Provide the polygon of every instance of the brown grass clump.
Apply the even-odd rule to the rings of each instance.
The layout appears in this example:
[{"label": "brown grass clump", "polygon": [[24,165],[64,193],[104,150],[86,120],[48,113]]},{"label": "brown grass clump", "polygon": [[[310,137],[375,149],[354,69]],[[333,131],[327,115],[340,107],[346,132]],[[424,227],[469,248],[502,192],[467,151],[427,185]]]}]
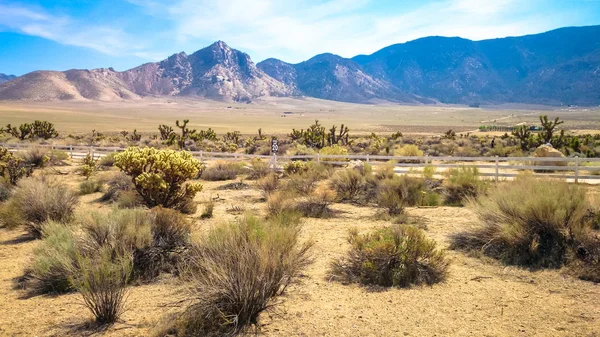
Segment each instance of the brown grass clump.
[{"label": "brown grass clump", "polygon": [[133,183],[131,177],[122,172],[118,172],[110,176],[106,181],[107,188],[101,200],[106,202],[109,201],[115,202],[118,200],[119,194],[125,191],[133,191],[135,188]]},{"label": "brown grass clump", "polygon": [[249,173],[247,178],[253,180],[262,178],[270,174],[272,171],[269,167],[269,163],[261,159],[257,158],[253,158],[250,162],[249,169]]},{"label": "brown grass clump", "polygon": [[326,218],[331,217],[333,213],[329,206],[335,201],[336,197],[336,192],[332,190],[329,186],[325,185],[321,185],[307,197],[306,200],[299,202],[297,206],[298,211],[304,216],[314,218]]},{"label": "brown grass clump", "polygon": [[72,220],[74,209],[78,202],[77,195],[70,190],[66,185],[54,180],[43,178],[28,178],[20,181],[18,186],[16,187],[7,207],[13,207],[20,215],[24,222],[26,230],[32,235],[37,238],[41,238],[43,224],[49,220],[66,223]]},{"label": "brown grass clump", "polygon": [[276,173],[272,172],[260,179],[256,182],[256,186],[262,191],[263,195],[263,197],[268,198],[271,194],[277,190],[280,184],[279,178]]},{"label": "brown grass clump", "polygon": [[43,168],[50,160],[49,150],[45,148],[37,147],[31,147],[24,152],[18,153],[24,160],[27,165],[32,167],[39,168]]},{"label": "brown grass clump", "polygon": [[166,249],[171,249],[177,247],[188,245],[191,228],[191,224],[184,215],[176,211],[166,208],[158,207],[151,210],[150,214],[151,228],[153,240],[153,246],[162,247]]},{"label": "brown grass clump", "polygon": [[287,193],[283,191],[276,191],[267,197],[267,213],[270,217],[275,216],[279,216],[285,213],[292,213],[297,212],[297,203],[294,198]]},{"label": "brown grass clump", "polygon": [[211,166],[207,168],[202,172],[201,179],[208,181],[217,181],[232,180],[237,178],[237,177],[245,172],[244,163],[225,161],[217,161]]},{"label": "brown grass clump", "polygon": [[331,182],[332,187],[337,193],[339,200],[344,201],[351,201],[349,202],[357,201],[366,188],[366,175],[363,169],[363,174],[359,169],[353,168],[347,168],[336,173],[332,179]]},{"label": "brown grass clump", "polygon": [[480,227],[470,231],[454,235],[452,249],[479,250],[487,255],[501,260],[508,264],[512,264],[536,267],[558,268],[575,261],[569,259],[570,256],[592,268],[598,268],[599,253],[597,248],[600,240],[592,231],[591,224],[585,216],[589,207],[586,198],[586,193],[583,187],[560,181],[541,180],[530,177],[522,177],[514,181],[500,185],[487,196],[472,202],[472,206],[482,223]]},{"label": "brown grass clump", "polygon": [[360,236],[356,230],[350,231],[349,242],[351,246],[348,256],[332,263],[332,272],[334,276],[345,282],[359,283],[367,285],[375,285],[387,287],[404,287],[423,284],[431,285],[442,281],[446,278],[448,265],[444,252],[436,249],[436,243],[426,238],[423,231],[411,226],[401,225],[383,228]]},{"label": "brown grass clump", "polygon": [[261,312],[271,310],[280,302],[276,299],[287,292],[288,287],[296,281],[298,274],[310,263],[309,254],[311,243],[299,243],[300,230],[297,226],[266,222],[250,215],[236,223],[221,225],[211,230],[208,234],[192,251],[186,265],[184,275],[193,285],[190,289],[193,302],[175,323],[164,329],[161,335],[168,334],[179,336],[229,336],[244,332],[253,327],[258,327],[258,317]]}]

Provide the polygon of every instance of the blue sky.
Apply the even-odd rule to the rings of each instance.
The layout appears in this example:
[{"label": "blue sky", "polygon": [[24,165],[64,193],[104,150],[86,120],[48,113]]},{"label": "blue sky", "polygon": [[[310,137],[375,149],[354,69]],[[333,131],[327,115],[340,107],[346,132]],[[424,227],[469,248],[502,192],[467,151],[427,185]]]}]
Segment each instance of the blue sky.
[{"label": "blue sky", "polygon": [[191,53],[208,45],[217,40],[223,40],[231,46],[248,53],[256,63],[271,56],[293,63],[305,60],[319,53],[330,52],[346,57],[372,53],[390,44],[399,43],[430,35],[457,36],[477,40],[537,33],[565,26],[600,25],[600,0],[207,0],[38,0],[16,1],[0,0],[0,73],[21,75],[34,70],[64,70],[74,68],[113,67],[117,70],[125,70],[143,63],[158,61],[180,51]]}]

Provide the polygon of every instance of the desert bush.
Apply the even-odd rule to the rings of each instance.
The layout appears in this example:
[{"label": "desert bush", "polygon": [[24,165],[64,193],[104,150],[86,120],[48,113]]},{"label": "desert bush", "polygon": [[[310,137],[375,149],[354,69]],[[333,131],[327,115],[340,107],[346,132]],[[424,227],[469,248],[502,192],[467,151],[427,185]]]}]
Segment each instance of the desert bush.
[{"label": "desert bush", "polygon": [[11,187],[9,183],[4,179],[3,180],[0,176],[0,202],[3,202],[9,199],[11,195]]},{"label": "desert bush", "polygon": [[72,278],[72,282],[77,290],[82,295],[85,306],[93,313],[97,324],[110,324],[116,322],[125,309],[124,306],[127,293],[127,286],[132,268],[131,259],[126,256],[114,256],[114,252],[103,246],[95,256],[79,256],[77,262],[80,267]]},{"label": "desert bush", "polygon": [[422,173],[424,178],[432,180],[436,172],[436,167],[432,165],[427,165],[423,168],[423,172]]},{"label": "desert bush", "polygon": [[[335,144],[336,145],[324,147],[319,150],[319,154],[322,156],[336,156],[347,155],[349,151],[345,148],[339,145]],[[321,158],[321,161],[326,163],[329,162],[339,162],[348,161],[348,159],[346,158]]]},{"label": "desert bush", "polygon": [[361,235],[355,229],[350,232],[349,241],[351,248],[347,256],[332,263],[332,274],[343,281],[388,287],[407,287],[413,285],[425,284],[430,285],[443,281],[447,274],[448,262],[443,251],[437,250],[435,241],[426,238],[423,231],[411,226],[401,225],[395,225],[391,227],[379,229],[367,234]]},{"label": "desert bush", "polygon": [[111,201],[115,202],[118,200],[119,194],[125,191],[134,191],[135,187],[132,182],[130,177],[122,172],[118,172],[107,179],[106,183],[108,187],[105,192],[101,199],[103,201]]},{"label": "desert bush", "polygon": [[79,220],[81,227],[85,233],[83,242],[84,251],[97,251],[103,247],[108,247],[113,251],[115,255],[125,255],[130,254],[136,250],[144,249],[151,246],[153,237],[152,232],[152,228],[150,216],[143,210],[139,209],[132,209],[124,210],[114,209],[108,214],[96,212],[82,216]]},{"label": "desert bush", "polygon": [[414,206],[418,205],[422,198],[424,192],[426,192],[427,188],[425,181],[421,178],[406,176],[396,176],[379,181],[377,188],[377,203],[379,207],[386,209],[389,215],[397,215],[401,214],[406,206]]},{"label": "desert bush", "polygon": [[54,293],[63,293],[71,291],[74,289],[70,279],[73,275],[77,268],[77,257],[78,251],[77,242],[72,230],[65,225],[51,221],[43,225],[42,240],[33,252],[33,259],[31,265],[26,269],[24,278],[25,284],[29,292],[33,294]]},{"label": "desert bush", "polygon": [[464,166],[462,167],[449,169],[446,174],[447,178],[444,183],[445,197],[446,195],[445,202],[448,205],[458,205],[462,206],[466,202],[467,198],[474,198],[484,193],[487,189],[487,185],[485,181],[479,179],[479,170],[475,167],[470,167]]},{"label": "desert bush", "polygon": [[253,179],[253,180],[262,178],[266,176],[273,171],[269,168],[269,163],[260,159],[256,158],[253,158],[250,162],[249,170],[248,179]]},{"label": "desert bush", "polygon": [[25,163],[24,159],[14,155],[14,154],[4,147],[0,147],[0,176],[2,177],[12,185],[16,185],[19,180],[25,177],[29,177],[33,173],[33,168]]},{"label": "desert bush", "polygon": [[103,187],[103,183],[101,181],[97,180],[86,180],[82,182],[81,182],[79,186],[80,194],[85,195],[94,193],[101,192]]},{"label": "desert bush", "polygon": [[173,210],[160,207],[152,209],[150,214],[151,228],[153,240],[153,246],[163,247],[167,249],[171,249],[175,247],[185,246],[189,241],[189,237],[191,230],[191,224],[185,216],[178,212]]},{"label": "desert bush", "polygon": [[77,195],[70,190],[66,185],[55,180],[43,178],[28,178],[20,181],[18,186],[15,188],[13,196],[10,200],[10,207],[14,207],[22,217],[25,223],[26,230],[35,237],[40,238],[42,231],[42,227],[45,222],[49,220],[66,223],[72,220],[74,209],[78,202]]},{"label": "desert bush", "polygon": [[372,175],[370,167],[367,169],[363,168],[362,169],[356,168],[348,168],[338,172],[332,177],[331,184],[332,188],[336,191],[338,199],[341,201],[349,201],[351,202],[358,201],[361,197],[368,185],[367,179]]},{"label": "desert bush", "polygon": [[97,160],[95,160],[92,154],[88,153],[84,159],[83,161],[83,165],[81,169],[81,174],[87,179],[88,179],[96,172],[97,168]]},{"label": "desert bush", "polygon": [[291,161],[285,164],[283,169],[286,176],[299,173],[304,172],[308,170],[308,167],[307,162],[303,161]]},{"label": "desert bush", "polygon": [[200,219],[205,219],[212,218],[213,216],[214,208],[215,204],[213,200],[211,199],[207,201],[206,201],[204,205],[204,208],[200,217],[202,218]]},{"label": "desert bush", "polygon": [[167,208],[182,209],[202,189],[202,185],[197,183],[186,183],[186,181],[195,178],[198,174],[202,167],[202,163],[192,157],[190,153],[184,151],[180,152],[171,150],[160,150],[152,148],[131,148],[115,156],[115,165],[132,178],[136,190],[148,207],[162,206]]},{"label": "desert bush", "polygon": [[43,148],[39,147],[32,147],[21,153],[20,154],[24,160],[26,165],[37,168],[43,168],[50,160],[49,153],[48,149]]},{"label": "desert bush", "polygon": [[113,153],[109,153],[102,157],[98,162],[98,164],[99,166],[104,168],[113,167],[115,163],[115,158],[118,153],[116,152],[111,152]]},{"label": "desert bush", "polygon": [[452,249],[481,250],[484,254],[511,264],[539,267],[559,267],[567,263],[567,254],[570,249],[576,249],[579,242],[588,237],[587,223],[584,218],[588,208],[584,188],[561,181],[537,180],[532,177],[521,177],[517,180],[497,186],[490,194],[470,203],[482,223],[480,227],[453,236]]},{"label": "desert bush", "polygon": [[278,303],[277,298],[284,294],[300,273],[310,263],[309,254],[311,243],[299,243],[299,228],[295,226],[283,226],[270,222],[265,222],[249,215],[237,223],[218,226],[210,231],[205,239],[191,251],[183,276],[192,282],[191,295],[194,302],[168,330],[170,334],[178,336],[212,336],[235,335],[257,325],[260,312],[273,308]]},{"label": "desert bush", "polygon": [[396,175],[394,171],[395,165],[394,167],[395,162],[388,162],[384,164],[379,166],[378,166],[376,171],[375,172],[375,176],[378,180],[389,179],[393,179]]},{"label": "desert bush", "polygon": [[69,159],[70,157],[68,153],[64,151],[58,150],[50,150],[47,155],[50,159],[48,163],[50,165],[63,165],[65,161]]},{"label": "desert bush", "polygon": [[201,178],[207,181],[218,181],[231,180],[236,179],[238,175],[243,174],[245,171],[244,164],[242,163],[225,161],[217,161],[211,166],[210,166],[203,171]]},{"label": "desert bush", "polygon": [[267,213],[269,217],[280,217],[285,215],[283,214],[293,213],[297,213],[297,203],[294,198],[287,193],[283,191],[276,191],[270,194],[267,198]]},{"label": "desert bush", "polygon": [[423,151],[420,150],[417,145],[407,144],[397,150],[395,154],[397,156],[408,156],[412,157],[414,156],[418,157],[419,156],[423,156]]},{"label": "desert bush", "polygon": [[273,172],[262,178],[256,182],[256,186],[262,191],[264,197],[266,198],[271,194],[277,190],[279,186],[279,178],[276,173]]},{"label": "desert bush", "polygon": [[0,204],[0,228],[14,229],[20,227],[25,226],[27,223],[19,209],[15,207],[13,203],[8,201]]},{"label": "desert bush", "polygon": [[131,209],[141,207],[145,205],[144,201],[138,193],[132,190],[122,191],[118,194],[116,201],[116,206],[121,209]]},{"label": "desert bush", "polygon": [[336,193],[326,185],[322,185],[317,188],[304,200],[298,203],[296,207],[299,212],[304,216],[314,218],[326,218],[332,216],[332,212],[329,206],[333,203],[336,198]]}]

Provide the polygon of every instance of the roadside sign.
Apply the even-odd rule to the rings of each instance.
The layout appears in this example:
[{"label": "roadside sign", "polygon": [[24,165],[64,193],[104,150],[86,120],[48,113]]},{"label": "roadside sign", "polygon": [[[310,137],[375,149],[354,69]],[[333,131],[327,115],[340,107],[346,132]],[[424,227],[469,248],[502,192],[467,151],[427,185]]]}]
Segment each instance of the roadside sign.
[{"label": "roadside sign", "polygon": [[278,152],[278,140],[276,139],[272,139],[271,146],[272,153],[275,154]]}]

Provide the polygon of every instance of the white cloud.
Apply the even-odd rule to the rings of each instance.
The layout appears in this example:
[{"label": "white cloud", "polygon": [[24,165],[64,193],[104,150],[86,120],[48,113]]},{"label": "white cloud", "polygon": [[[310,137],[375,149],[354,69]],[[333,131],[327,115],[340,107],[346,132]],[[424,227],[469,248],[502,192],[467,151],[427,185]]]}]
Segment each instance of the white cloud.
[{"label": "white cloud", "polygon": [[244,0],[215,1],[211,0],[184,0],[166,1],[161,4],[155,1],[148,3],[137,0],[129,0],[159,15],[167,15],[173,24],[174,37],[183,45],[197,49],[202,46],[194,45],[197,40],[223,40],[233,46],[248,51],[256,60],[272,56],[291,62],[298,62],[319,53],[330,52],[346,57],[364,53],[371,53],[385,46],[431,35],[456,36],[473,39],[482,39],[541,32],[555,27],[560,23],[536,13],[545,0],[531,0],[526,3],[518,0],[497,0],[491,1],[469,0],[452,0],[412,3],[412,7],[402,13],[382,10],[372,11],[378,5],[376,0],[332,0],[326,1],[308,0],[283,2],[278,0],[255,0],[250,3]]},{"label": "white cloud", "polygon": [[25,34],[40,37],[63,44],[90,48],[109,55],[124,55],[132,53],[139,53],[144,49],[144,45],[137,41],[134,37],[115,27],[91,25],[76,21],[67,16],[53,15],[45,12],[41,9],[24,7],[19,5],[0,5],[0,26]]},{"label": "white cloud", "polygon": [[[387,8],[378,0],[298,0],[292,1],[270,0],[125,0],[139,7],[139,12],[131,12],[131,20],[138,21],[126,31],[118,27],[93,25],[64,16],[50,14],[38,8],[14,5],[0,5],[0,25],[25,34],[40,36],[61,43],[91,48],[110,55],[128,55],[157,60],[183,49],[191,53],[211,41],[224,40],[233,47],[246,51],[257,61],[270,57],[277,57],[289,62],[298,62],[327,51],[346,57],[374,52],[388,45],[431,35],[456,36],[473,39],[480,39],[536,33],[576,22],[579,13],[575,10],[571,13],[548,11],[545,5],[549,0],[459,0],[407,1],[390,4],[395,9]],[[161,28],[149,27],[144,23],[144,15],[152,15],[162,23]]]}]

